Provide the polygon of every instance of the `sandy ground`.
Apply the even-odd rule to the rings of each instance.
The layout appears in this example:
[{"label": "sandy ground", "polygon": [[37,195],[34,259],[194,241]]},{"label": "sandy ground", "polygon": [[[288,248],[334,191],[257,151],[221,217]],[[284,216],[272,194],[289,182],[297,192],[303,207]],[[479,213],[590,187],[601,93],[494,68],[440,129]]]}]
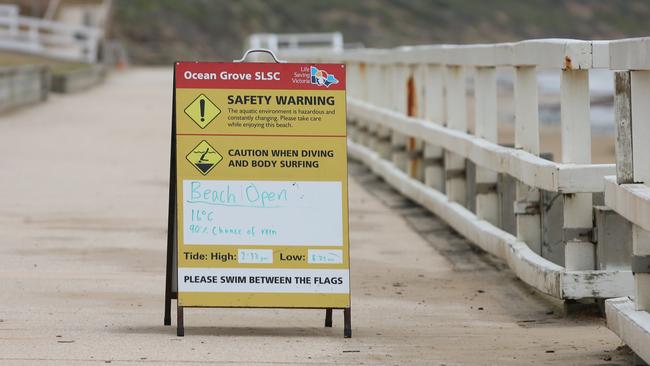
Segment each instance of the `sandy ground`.
[{"label": "sandy ground", "polygon": [[353,305],[353,339],[342,338],[342,313],[335,313],[333,329],[322,328],[324,312],[315,310],[187,309],[185,338],[175,337],[175,328],[162,326],[163,309],[167,187],[171,101],[171,69],[138,69],[112,76],[105,85],[82,94],[52,98],[48,103],[0,117],[0,365],[170,364],[232,364],[523,365],[623,365],[628,357],[617,337],[606,328],[602,319],[589,316],[565,316],[557,305],[533,293],[500,264],[475,250],[435,218],[399,196],[358,165],[352,165],[350,183]]}]

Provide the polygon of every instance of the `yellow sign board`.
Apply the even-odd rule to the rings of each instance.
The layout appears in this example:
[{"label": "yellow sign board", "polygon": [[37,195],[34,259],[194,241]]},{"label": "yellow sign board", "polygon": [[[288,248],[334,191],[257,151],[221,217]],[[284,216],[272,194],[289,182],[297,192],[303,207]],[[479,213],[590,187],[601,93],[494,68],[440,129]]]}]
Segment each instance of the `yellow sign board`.
[{"label": "yellow sign board", "polygon": [[350,297],[346,131],[345,70],[343,65],[239,63],[176,63],[175,84],[175,107],[177,283],[178,307],[260,307],[350,309]]}]

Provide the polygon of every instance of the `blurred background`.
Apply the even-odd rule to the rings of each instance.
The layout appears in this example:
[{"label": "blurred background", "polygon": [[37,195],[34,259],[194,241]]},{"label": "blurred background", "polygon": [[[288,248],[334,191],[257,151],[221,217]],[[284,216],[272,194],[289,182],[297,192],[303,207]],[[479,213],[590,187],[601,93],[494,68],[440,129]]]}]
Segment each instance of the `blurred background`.
[{"label": "blurred background", "polygon": [[[494,1],[450,0],[305,0],[301,1],[257,0],[0,0],[0,66],[45,66],[48,71],[48,90],[61,93],[84,89],[101,83],[109,70],[124,69],[128,66],[168,66],[177,60],[227,61],[240,57],[250,35],[257,33],[290,33],[339,32],[343,37],[345,48],[380,48],[422,44],[507,42],[538,38],[615,39],[649,35],[650,0],[618,0],[598,1],[576,0],[498,0]],[[591,116],[595,141],[601,135],[608,137],[594,143],[594,162],[611,162],[613,158],[613,86],[611,70],[594,70],[590,72]],[[542,148],[557,156],[559,151],[558,131],[559,125],[559,71],[539,71],[540,112]],[[513,121],[512,72],[499,73],[500,121],[510,125]],[[510,127],[500,130],[500,143],[510,143],[513,139]],[[0,111],[21,103],[0,98]],[[42,94],[31,99],[45,98]]]},{"label": "blurred background", "polygon": [[18,5],[21,15],[49,19],[66,23],[100,27],[105,30],[106,38],[123,42],[131,61],[136,64],[165,64],[180,59],[215,60],[228,60],[240,55],[245,38],[252,33],[273,33],[342,32],[347,46],[388,47],[411,44],[452,43],[484,43],[503,42],[534,38],[612,39],[647,35],[649,27],[647,20],[650,15],[650,0],[619,0],[597,1],[575,0],[505,0],[485,1],[463,0],[312,0],[294,1],[272,0],[62,0],[2,0],[0,3]]},{"label": "blurred background", "polygon": [[489,43],[514,41],[533,38],[549,38],[608,39],[647,35],[649,26],[647,20],[650,15],[650,1],[644,0],[573,1],[551,0],[505,0],[487,1],[465,0],[315,0],[293,1],[271,0],[115,0],[110,34],[115,38],[123,40],[134,63],[167,63],[180,58],[191,59],[231,59],[239,55],[245,37],[253,32],[276,33],[341,32],[348,47],[393,47],[403,45],[441,43]]}]

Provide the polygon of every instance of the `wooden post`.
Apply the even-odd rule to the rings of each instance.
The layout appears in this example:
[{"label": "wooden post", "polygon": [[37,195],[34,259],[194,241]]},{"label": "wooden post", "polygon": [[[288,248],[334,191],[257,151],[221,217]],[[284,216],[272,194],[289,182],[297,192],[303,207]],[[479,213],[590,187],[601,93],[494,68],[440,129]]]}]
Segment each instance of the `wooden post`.
[{"label": "wooden post", "polygon": [[[376,106],[387,108],[385,107],[391,108],[392,92],[393,86],[392,67],[387,65],[382,64],[378,65],[380,72],[379,71],[380,76],[379,81],[381,84],[378,95]],[[379,126],[377,130],[377,148],[376,150],[382,159],[390,160],[392,156],[391,131],[387,128],[383,126]]]},{"label": "wooden post", "polygon": [[[392,67],[393,82],[391,86],[392,102],[392,109],[402,114],[406,115],[407,111],[407,97],[406,88],[408,77],[408,66],[401,64],[394,64]],[[407,155],[406,148],[408,140],[408,137],[396,131],[392,131],[391,135],[392,153],[392,160],[396,167],[405,172],[407,167]]]},{"label": "wooden post", "polygon": [[[375,62],[370,64],[364,64],[365,74],[364,82],[365,86],[365,96],[364,101],[372,104],[376,106],[380,106],[381,95],[382,91],[381,78],[379,67]],[[378,132],[379,127],[375,124],[369,124],[367,128],[368,132],[368,147],[374,151],[378,151],[379,147]]]},{"label": "wooden post", "polygon": [[[351,98],[360,99],[360,94],[358,89],[358,85],[360,81],[358,73],[358,64],[355,62],[348,62],[346,66],[347,81],[348,87],[347,93]],[[368,123],[362,119],[360,119],[355,121],[355,128],[350,131],[352,140],[360,144],[365,145],[367,140],[367,127]]]},{"label": "wooden post", "polygon": [[630,71],[620,71],[615,73],[615,91],[614,102],[616,127],[615,132],[616,142],[615,147],[617,179],[618,184],[634,183],[633,170],[632,137],[631,99]]},{"label": "wooden post", "polygon": [[632,122],[633,178],[635,183],[641,183],[650,184],[650,163],[647,161],[650,156],[650,143],[648,139],[650,135],[650,71],[631,71],[631,94],[632,98],[631,109]]},{"label": "wooden post", "polygon": [[[578,70],[566,69],[561,72],[561,127],[562,163],[591,163],[591,131],[589,111],[589,75],[587,70]],[[595,269],[595,245],[591,241],[593,228],[592,199],[592,193],[564,194],[564,229],[563,234],[565,245],[565,269],[570,270],[588,270]]]},{"label": "wooden post", "polygon": [[[355,88],[354,97],[359,100],[367,102],[368,100],[368,90],[367,86],[368,78],[366,67],[366,64],[362,62],[354,62],[354,70],[348,70],[355,74]],[[365,127],[361,138],[361,143],[366,146],[371,147],[373,142],[373,124],[365,123]]]},{"label": "wooden post", "polygon": [[[496,67],[478,67],[476,70],[475,85],[475,135],[491,142],[497,143],[497,92],[496,71]],[[497,226],[499,220],[498,216],[497,173],[477,166],[476,171],[476,213],[478,217],[487,221]]]},{"label": "wooden post", "polygon": [[[515,81],[514,85],[515,101],[515,147],[539,156],[539,133],[538,98],[536,68],[532,66],[517,66],[515,70]],[[516,189],[516,195],[515,210],[517,226],[517,237],[525,242],[537,254],[541,254],[541,225],[539,205],[539,191],[518,181]]]},{"label": "wooden post", "polygon": [[[632,174],[634,182],[650,185],[650,165],[647,160],[650,155],[650,144],[648,140],[650,133],[650,71],[631,71],[631,98],[632,164],[633,170]],[[635,277],[635,303],[638,310],[650,311],[650,273],[636,272]],[[633,230],[633,253],[635,261],[641,259],[650,260],[650,233],[635,224]]]},{"label": "wooden post", "polygon": [[[635,283],[635,306],[637,310],[650,311],[650,273],[638,272],[634,273]],[[650,232],[643,229],[637,225],[633,225],[633,233],[632,237],[633,243],[633,252],[634,260],[643,259],[646,263],[645,268],[648,268],[647,262],[650,261]]]},{"label": "wooden post", "polygon": [[[361,130],[364,123],[362,120],[356,119],[349,119],[348,122],[348,129],[347,134],[349,139],[357,143],[361,143]],[[354,67],[352,62],[346,62],[346,84],[350,85],[354,84],[355,80],[354,72]],[[346,91],[347,96],[351,98],[355,98],[355,94],[352,88],[348,87],[349,91]]]},{"label": "wooden post", "polygon": [[[411,70],[410,75],[407,81],[407,115],[412,117],[423,118],[423,85],[424,81],[425,65],[421,64],[411,66]],[[423,141],[414,137],[409,137],[407,147],[408,162],[407,167],[407,173],[410,177],[424,182],[423,148]]]},{"label": "wooden post", "polygon": [[[445,106],[444,73],[444,66],[437,64],[431,64],[426,66],[424,92],[424,117],[433,123],[440,124],[445,124]],[[444,161],[444,153],[442,148],[438,146],[430,144],[426,144],[424,148],[425,184],[441,192],[445,192]]]},{"label": "wooden post", "polygon": [[[447,120],[447,127],[460,131],[467,132],[467,130],[465,74],[463,67],[456,65],[449,65],[447,68],[447,99],[446,97],[448,119]],[[448,151],[445,151],[445,160],[446,193],[449,200],[460,203],[465,207],[467,204],[465,170],[465,159]]]}]

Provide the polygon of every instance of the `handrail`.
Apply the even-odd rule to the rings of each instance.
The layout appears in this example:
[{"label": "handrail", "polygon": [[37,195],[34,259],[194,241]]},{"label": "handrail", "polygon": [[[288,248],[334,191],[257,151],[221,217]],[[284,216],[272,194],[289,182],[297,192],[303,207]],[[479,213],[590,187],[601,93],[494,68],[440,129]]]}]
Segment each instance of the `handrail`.
[{"label": "handrail", "polygon": [[307,56],[311,59],[333,62],[357,62],[387,64],[401,63],[406,64],[422,63],[467,66],[534,66],[542,68],[569,69],[584,70],[598,68],[609,68],[609,41],[590,41],[559,39],[539,39],[510,43],[463,45],[438,45],[404,46],[391,49],[364,49],[350,50],[343,53],[333,53],[322,50],[296,49],[283,50],[283,54],[288,58]]},{"label": "handrail", "polygon": [[250,35],[247,40],[247,48],[267,48],[274,51],[290,49],[323,49],[329,51],[343,51],[343,37],[341,33],[337,32],[331,33],[288,33],[284,34],[258,33]]},{"label": "handrail", "polygon": [[604,188],[604,182],[601,178],[615,173],[615,164],[566,164],[553,162],[519,149],[508,148],[471,135],[465,132],[447,129],[438,124],[433,124],[425,120],[406,116],[385,108],[375,107],[370,104],[354,98],[348,98],[348,116],[352,118],[387,128],[411,136],[417,136],[425,142],[436,144],[448,150],[471,160],[478,165],[499,173],[507,173],[530,186],[553,192],[572,193],[581,193],[602,192]]}]

